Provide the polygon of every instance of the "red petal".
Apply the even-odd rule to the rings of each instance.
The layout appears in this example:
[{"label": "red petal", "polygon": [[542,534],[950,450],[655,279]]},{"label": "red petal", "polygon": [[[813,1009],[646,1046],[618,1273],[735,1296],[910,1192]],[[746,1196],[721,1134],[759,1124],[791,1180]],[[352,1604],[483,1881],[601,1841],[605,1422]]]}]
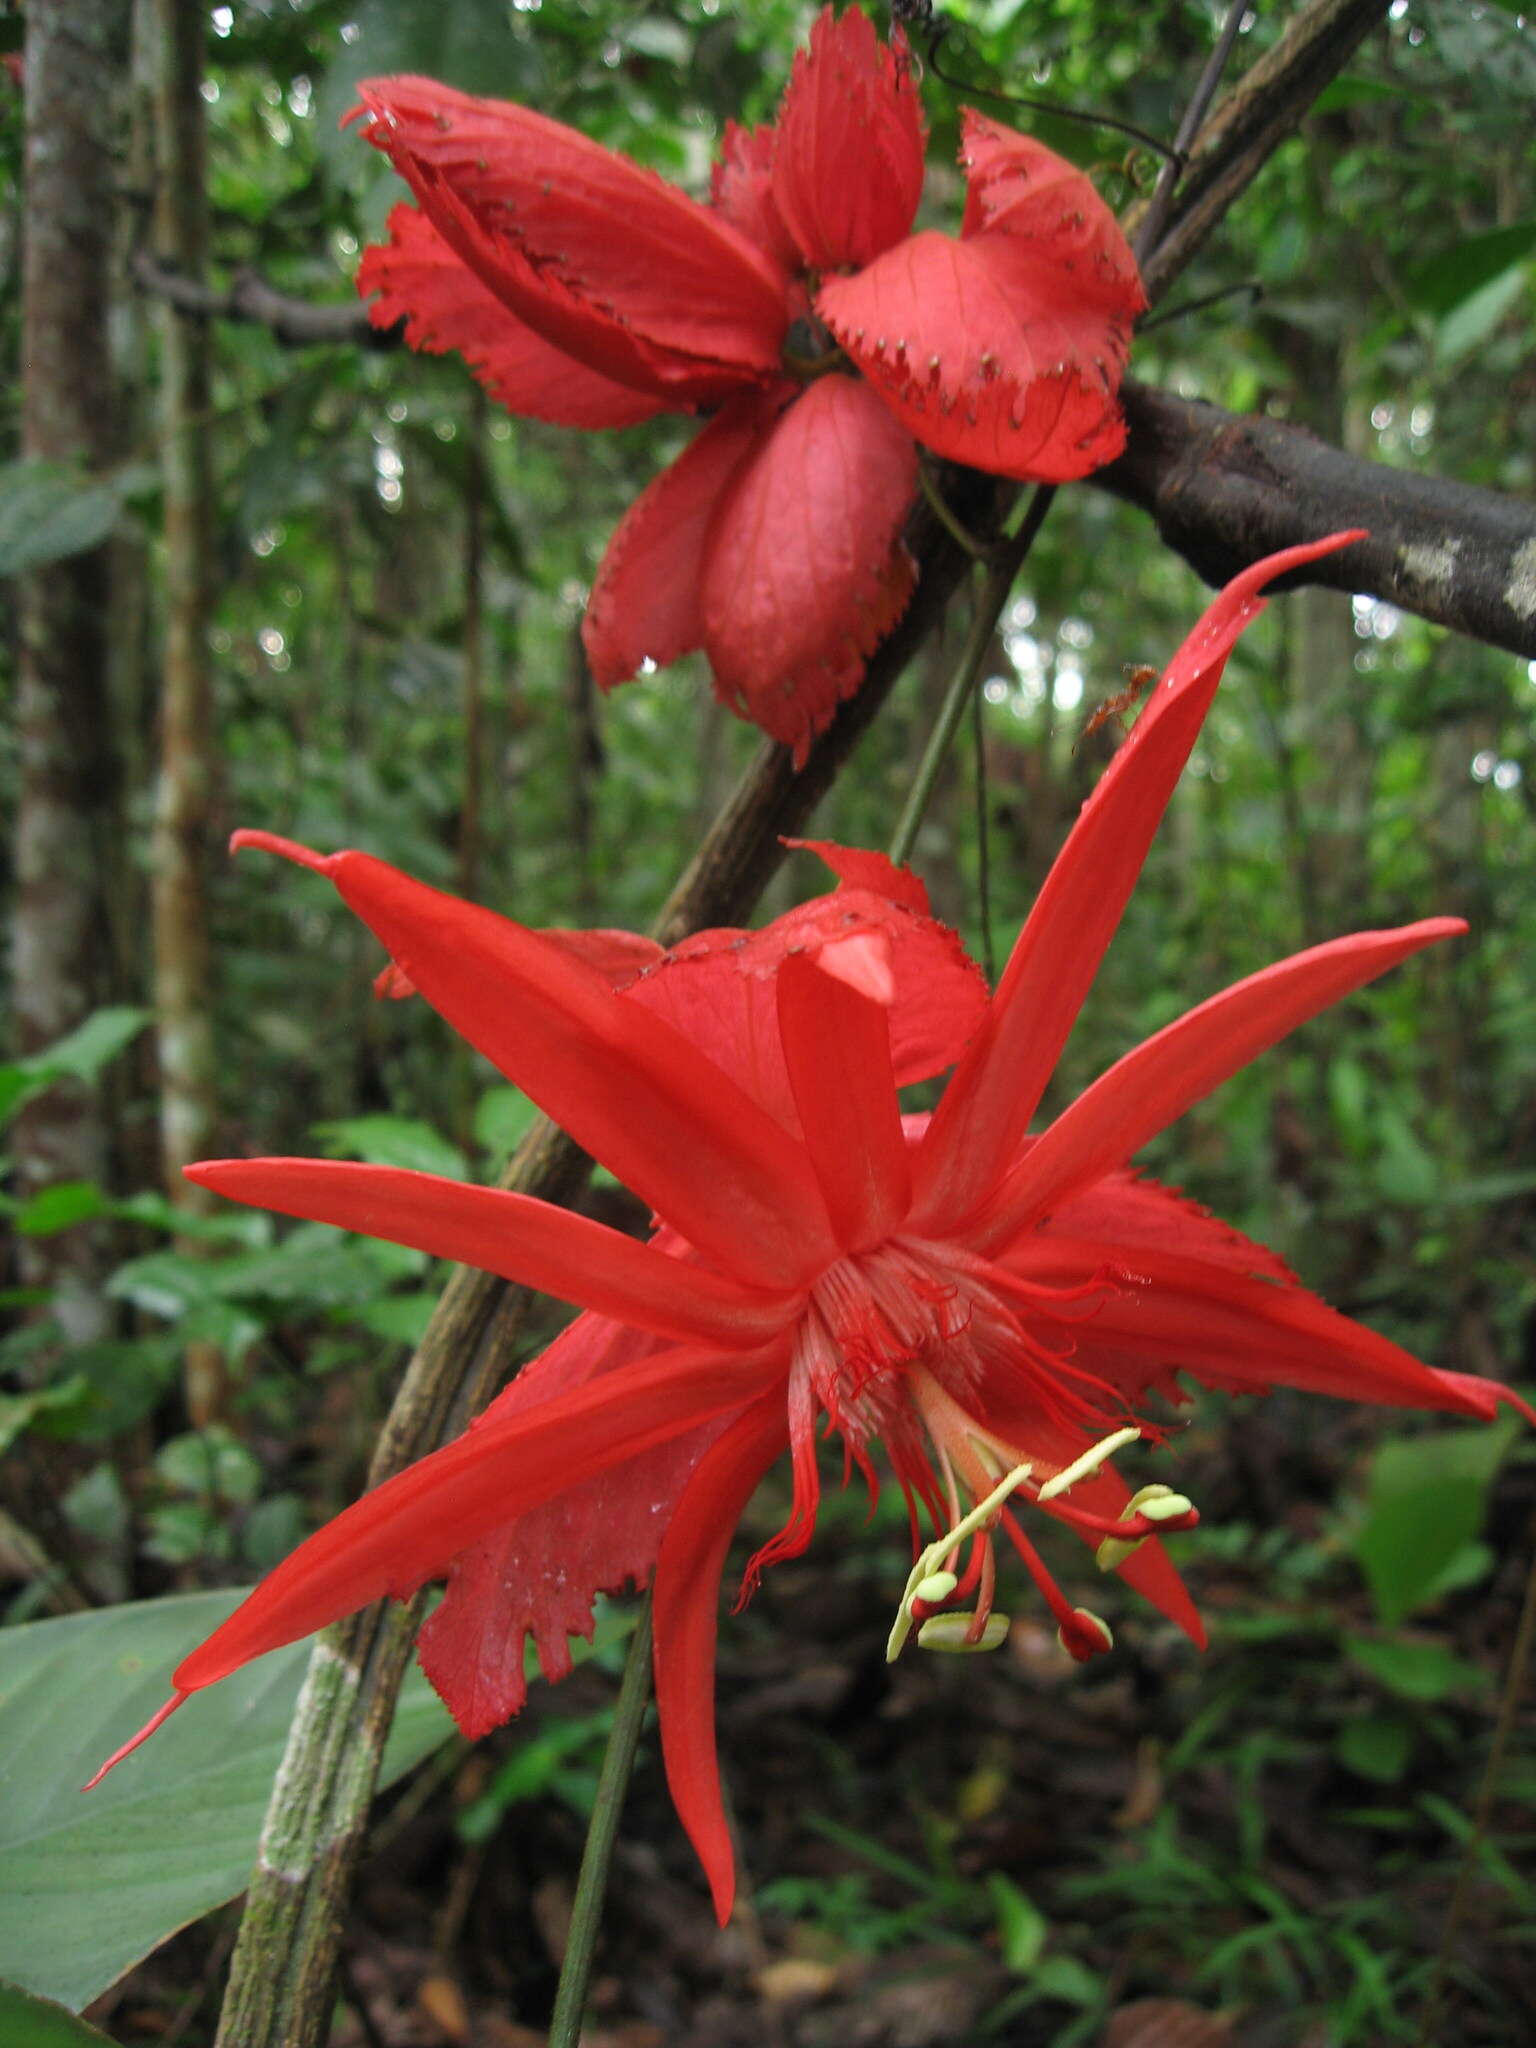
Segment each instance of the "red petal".
[{"label": "red petal", "polygon": [[546,927],[540,929],[540,936],[565,950],[597,971],[616,989],[625,988],[664,956],[664,949],[649,937],[615,928],[574,929]]},{"label": "red petal", "polygon": [[906,607],[916,572],[899,535],[915,489],[916,457],[911,443],[865,386],[835,373],[817,380],[784,414],[753,461],[719,505],[705,557],[701,602],[705,639],[720,696],[767,733],[794,748],[799,763],[840,702],[858,689],[868,657]]},{"label": "red petal", "polygon": [[821,965],[801,953],[786,958],[777,975],[777,1005],[781,1039],[801,1125],[838,1242],[850,1254],[873,1249],[898,1226],[910,1203],[910,1158],[902,1131],[892,1069],[886,1007],[825,971],[835,946],[823,951]]},{"label": "red petal", "polygon": [[[706,1448],[730,1421],[729,1415],[701,1425],[639,1459],[569,1488],[454,1560],[444,1598],[422,1628],[419,1661],[465,1734],[474,1740],[518,1713],[526,1696],[525,1640],[533,1636],[545,1677],[558,1680],[572,1668],[568,1638],[592,1636],[594,1595],[645,1582],[680,1490]],[[598,1377],[630,1367],[656,1351],[656,1339],[602,1317],[582,1315],[511,1382],[486,1414],[504,1419]]]},{"label": "red petal", "polygon": [[731,1282],[554,1205],[500,1189],[468,1185],[427,1173],[370,1164],[301,1159],[208,1161],[185,1169],[187,1179],[231,1199],[359,1232],[473,1266],[667,1338],[745,1348],[766,1340],[786,1322],[785,1302],[750,1294]]},{"label": "red petal", "polygon": [[1052,1229],[1034,1232],[1006,1257],[1007,1268],[1043,1285],[1078,1285],[1103,1276],[1110,1284],[1100,1307],[1080,1325],[1073,1364],[1107,1378],[1133,1399],[1149,1388],[1177,1396],[1174,1372],[1183,1370],[1207,1386],[1257,1395],[1279,1384],[1354,1400],[1489,1418],[1500,1400],[1518,1401],[1493,1382],[1436,1371],[1370,1329],[1336,1312],[1299,1284],[1278,1285],[1268,1277],[1240,1273],[1228,1263],[1153,1247],[1139,1239],[1121,1246],[1112,1239],[1068,1237]]},{"label": "red petal", "polygon": [[683,1493],[663,1539],[655,1576],[655,1678],[664,1760],[673,1802],[706,1871],[720,1924],[729,1918],[734,1895],[734,1858],[720,1793],[714,1724],[714,1672],[720,1577],[736,1523],[762,1476],[788,1444],[784,1397],[775,1391],[740,1416],[706,1454]]},{"label": "red petal", "polygon": [[712,202],[718,212],[751,240],[785,273],[786,279],[800,268],[799,253],[780,215],[773,197],[772,169],[777,137],[773,123],[750,129],[728,119],[719,160],[713,168],[711,182]]},{"label": "red petal", "polygon": [[1059,1205],[1042,1229],[1071,1238],[1102,1238],[1129,1256],[1132,1247],[1162,1250],[1197,1258],[1286,1285],[1300,1284],[1294,1272],[1275,1251],[1242,1233],[1181,1192],[1132,1171],[1112,1172]]},{"label": "red petal", "polygon": [[[775,978],[782,964],[797,953],[814,959],[826,945],[861,936],[877,939],[888,951],[895,998],[887,1014],[893,1071],[899,1087],[927,1078],[951,1065],[987,1013],[986,983],[953,931],[918,911],[862,886],[846,886],[788,912],[758,933],[726,930],[698,933],[672,950],[661,967],[633,986],[626,996],[661,1014],[789,1129],[799,1132],[800,1122],[783,1056],[776,1011]],[[881,856],[869,856],[871,881],[883,882]]]},{"label": "red petal", "polygon": [[487,1416],[464,1436],[375,1489],[320,1530],[279,1565],[173,1675],[176,1689],[188,1693],[215,1682],[258,1655],[300,1638],[386,1594],[403,1599],[517,1516],[620,1463],[637,1459],[720,1415],[753,1401],[784,1374],[785,1361],[776,1349],[751,1355],[673,1349],[544,1403],[525,1415]]},{"label": "red petal", "polygon": [[[545,927],[538,934],[598,971],[616,989],[625,988],[664,955],[660,944],[644,936],[613,928],[576,929]],[[398,1000],[408,998],[418,993],[409,979],[393,961],[376,975],[373,986],[376,997]]]},{"label": "red petal", "polygon": [[360,295],[378,294],[369,312],[374,326],[386,329],[404,317],[408,344],[427,353],[459,352],[492,397],[514,414],[589,429],[627,426],[657,415],[675,401],[646,394],[597,373],[543,339],[510,311],[452,250],[422,212],[403,203],[389,217],[390,242],[365,249],[357,280]]},{"label": "red petal", "polygon": [[854,7],[837,20],[827,5],[812,28],[809,50],[797,53],[777,123],[778,142],[773,165],[773,195],[779,212],[809,266],[822,271],[866,264],[905,235],[917,210],[923,180],[924,126],[909,53],[898,29],[892,49],[882,46],[868,17]]},{"label": "red petal", "polygon": [[936,1114],[918,1164],[919,1203],[926,1205],[926,1227],[946,1230],[973,1209],[1011,1164],[1135,883],[1155,831],[1215,693],[1229,652],[1244,628],[1265,607],[1260,590],[1282,572],[1358,538],[1349,532],[1279,554],[1255,564],[1221,591],[1178,652],[1130,735],[1093,791],[1044,883],[1000,980],[988,1029],[972,1044]]},{"label": "red petal", "polygon": [[610,989],[603,977],[533,931],[427,887],[368,855],[344,851],[325,864],[341,896],[378,936],[412,982],[447,1021],[691,1242],[707,1260],[751,1285],[787,1289],[808,1279],[832,1252],[824,1210],[808,1157],[755,1103],[659,1019]]},{"label": "red petal", "polygon": [[1392,931],[1356,934],[1307,950],[1243,980],[1189,1012],[1126,1055],[1071,1104],[1036,1141],[987,1206],[971,1233],[978,1246],[996,1246],[1123,1163],[1144,1143],[1301,1023],[1425,946],[1466,931],[1462,920],[1440,917]]},{"label": "red petal", "polygon": [[492,289],[547,339],[598,369],[632,382],[643,369],[662,385],[699,398],[774,371],[788,318],[779,268],[729,222],[636,163],[529,109],[474,97],[427,79],[400,77],[365,82],[358,91],[370,119],[362,132],[396,164],[441,232]]},{"label": "red petal", "polygon": [[749,394],[733,399],[651,483],[629,509],[612,538],[596,576],[581,632],[595,680],[606,690],[636,674],[647,659],[662,667],[704,644],[700,591],[704,550],[720,496],[757,450],[777,415],[779,401],[772,395]]}]

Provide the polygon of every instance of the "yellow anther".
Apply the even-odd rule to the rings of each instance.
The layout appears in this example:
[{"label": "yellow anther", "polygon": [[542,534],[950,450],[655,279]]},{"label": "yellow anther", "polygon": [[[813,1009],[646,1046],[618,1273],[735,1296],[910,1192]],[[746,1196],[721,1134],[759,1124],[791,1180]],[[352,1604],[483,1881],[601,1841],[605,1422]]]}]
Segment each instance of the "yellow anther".
[{"label": "yellow anther", "polygon": [[1154,1522],[1162,1522],[1185,1516],[1193,1511],[1193,1504],[1185,1495],[1170,1491],[1160,1498],[1142,1502],[1139,1511],[1145,1518]]},{"label": "yellow anther", "polygon": [[974,1613],[951,1611],[925,1619],[919,1628],[917,1639],[920,1648],[954,1654],[966,1654],[994,1650],[1003,1642],[1009,1632],[1010,1618],[996,1611],[989,1613],[976,1640],[968,1639],[977,1618]]},{"label": "yellow anther", "polygon": [[1138,1427],[1127,1426],[1111,1434],[1091,1447],[1072,1463],[1040,1487],[1037,1498],[1043,1503],[1056,1498],[1096,1471],[1117,1452],[1128,1444],[1140,1440],[1141,1432]]},{"label": "yellow anther", "polygon": [[1134,1514],[1150,1512],[1148,1504],[1156,1500],[1174,1497],[1172,1489],[1165,1484],[1153,1483],[1140,1488],[1121,1511],[1121,1519],[1127,1519]]},{"label": "yellow anther", "polygon": [[[1165,1485],[1155,1483],[1139,1489],[1121,1511],[1119,1519],[1127,1522],[1137,1517],[1155,1523],[1175,1520],[1193,1513],[1193,1504],[1188,1498]],[[1108,1536],[1096,1547],[1095,1560],[1100,1571],[1107,1572],[1117,1569],[1138,1551],[1147,1538],[1143,1536],[1123,1538]]]},{"label": "yellow anther", "polygon": [[958,1581],[956,1574],[948,1569],[929,1573],[914,1589],[914,1597],[928,1603],[937,1603],[947,1598],[955,1591]]},{"label": "yellow anther", "polygon": [[991,1521],[1009,1497],[1031,1476],[1032,1466],[1027,1461],[1014,1468],[950,1530],[920,1552],[910,1572],[887,1644],[886,1661],[894,1661],[903,1647],[913,1623],[912,1601],[924,1596],[920,1590],[924,1581],[949,1571],[945,1561],[956,1547]]}]

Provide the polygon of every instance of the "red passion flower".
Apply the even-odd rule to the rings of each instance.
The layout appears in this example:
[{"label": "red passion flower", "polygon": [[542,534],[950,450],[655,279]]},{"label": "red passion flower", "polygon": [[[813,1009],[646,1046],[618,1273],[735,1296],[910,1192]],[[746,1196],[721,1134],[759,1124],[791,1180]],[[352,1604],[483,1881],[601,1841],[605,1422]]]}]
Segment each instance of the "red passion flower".
[{"label": "red passion flower", "polygon": [[776,121],[752,132],[730,123],[705,205],[632,161],[527,108],[474,97],[418,76],[370,80],[360,88],[365,137],[386,152],[419,203],[394,209],[388,242],[366,251],[357,281],[380,327],[402,320],[415,348],[459,353],[509,411],[586,429],[625,426],[663,412],[711,412],[709,422],[625,515],[598,571],[583,632],[594,675],[604,688],[702,647],[722,700],[803,757],[910,598],[915,570],[900,535],[917,486],[917,447],[1000,476],[1058,482],[1081,477],[1119,454],[1125,434],[1116,399],[1134,320],[1146,303],[1132,254],[1090,181],[1044,147],[964,109],[961,157],[969,190],[959,238],[911,230],[923,180],[924,128],[910,59],[899,30],[888,48],[856,8],[837,19],[825,8],[797,60]]},{"label": "red passion flower", "polygon": [[[794,1500],[786,1525],[747,1565],[744,1594],[765,1564],[803,1551],[815,1529],[822,1422],[873,1486],[877,1446],[910,1504],[915,1558],[890,1643],[985,1649],[1007,1629],[994,1607],[1001,1534],[1055,1616],[1064,1650],[1082,1661],[1110,1647],[1109,1627],[1055,1584],[1016,1510],[1030,1507],[1087,1540],[1098,1560],[1201,1644],[1201,1621],[1160,1539],[1198,1517],[1169,1486],[1122,1480],[1110,1457],[1166,1433],[1136,1413],[1149,1391],[1180,1401],[1179,1370],[1206,1386],[1257,1394],[1276,1386],[1486,1419],[1514,1396],[1492,1381],[1436,1369],[1322,1303],[1273,1253],[1129,1166],[1139,1147],[1299,1023],[1463,924],[1446,916],[1318,944],[1213,996],[1128,1053],[1034,1137],[1027,1130],[1213,697],[1227,656],[1269,579],[1354,535],[1277,554],[1229,584],[1185,643],[1073,827],[991,995],[913,876],[875,854],[819,845],[840,886],[756,932],[708,931],[665,953],[640,941],[587,951],[446,896],[359,851],[320,856],[260,832],[236,835],[323,873],[382,941],[407,983],[656,1211],[649,1244],[528,1197],[388,1167],[295,1159],[226,1160],[189,1168],[191,1178],[236,1200],[373,1234],[549,1291],[586,1311],[457,1440],[374,1490],[297,1548],[174,1673],[174,1697],[120,1757],[196,1690],[367,1603],[446,1576],[448,1589],[420,1638],[423,1665],[467,1734],[483,1734],[522,1705],[527,1635],[552,1678],[569,1669],[568,1636],[590,1632],[593,1593],[653,1578],[657,1698],[668,1783],[725,1918],[735,1879],[714,1751],[713,1678],[720,1579],[738,1517],[769,1466],[789,1452]],[[897,1090],[954,1066],[932,1117],[903,1117]]]}]

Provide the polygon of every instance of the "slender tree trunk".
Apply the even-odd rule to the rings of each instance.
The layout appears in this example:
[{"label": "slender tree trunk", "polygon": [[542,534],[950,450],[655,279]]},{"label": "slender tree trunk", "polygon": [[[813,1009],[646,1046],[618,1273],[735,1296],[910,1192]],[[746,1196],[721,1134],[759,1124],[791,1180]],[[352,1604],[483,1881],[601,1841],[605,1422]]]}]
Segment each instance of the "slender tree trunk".
[{"label": "slender tree trunk", "polygon": [[[209,353],[206,323],[167,304],[161,319],[161,440],[164,495],[164,651],[152,872],[154,999],[160,1075],[161,1158],[170,1200],[195,1214],[212,1200],[182,1178],[182,1167],[209,1152],[216,1110],[207,893],[207,854],[212,774],[212,706],[208,637],[212,492],[208,455]],[[150,0],[147,25],[153,37],[156,144],[155,238],[157,259],[189,279],[202,283],[206,262],[207,218],[202,70],[205,9],[195,0]],[[223,1417],[228,1393],[224,1360],[215,1346],[194,1341],[183,1362],[188,1415],[197,1428]]]},{"label": "slender tree trunk", "polygon": [[[103,879],[121,870],[116,835],[119,779],[108,686],[109,550],[104,546],[48,566],[27,577],[20,593],[18,715],[21,774],[17,815],[13,974],[19,1050],[32,1053],[73,1029],[113,994],[110,914]],[[22,454],[91,471],[106,467],[115,451],[108,323],[113,185],[109,130],[117,68],[111,58],[123,25],[123,0],[31,0],[25,49],[26,201],[22,299]],[[103,1180],[109,1143],[97,1096],[81,1086],[58,1085],[28,1108],[15,1127],[12,1146],[23,1193],[60,1180]],[[105,1249],[95,1228],[84,1226],[27,1245],[24,1277],[53,1289],[56,1312],[69,1337],[82,1342],[104,1332],[108,1313],[101,1287]]]}]

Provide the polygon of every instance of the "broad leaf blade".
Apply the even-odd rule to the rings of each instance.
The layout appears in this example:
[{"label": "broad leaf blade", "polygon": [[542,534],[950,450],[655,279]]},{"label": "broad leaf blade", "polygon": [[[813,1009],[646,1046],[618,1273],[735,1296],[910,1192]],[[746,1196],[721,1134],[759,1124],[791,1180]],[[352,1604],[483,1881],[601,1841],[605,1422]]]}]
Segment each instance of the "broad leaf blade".
[{"label": "broad leaf blade", "polygon": [[17,1986],[0,1981],[0,2040],[9,2048],[91,2048],[91,2044],[110,2046],[110,2038],[58,2004],[35,1996]]},{"label": "broad leaf blade", "polygon": [[[89,1796],[77,1790],[86,1776],[164,1702],[171,1670],[245,1595],[238,1589],[166,1597],[5,1630],[0,1681],[0,1977],[78,2011],[154,1947],[244,1889],[310,1651],[308,1640],[275,1652],[196,1697]],[[452,1720],[414,1664],[402,1689],[380,1776],[387,1786],[453,1734]],[[594,1640],[570,1643],[576,1662],[624,1637],[634,1618],[599,1601]],[[0,2024],[0,2044],[13,2038]]]},{"label": "broad leaf blade", "polygon": [[[160,1733],[89,1796],[78,1791],[86,1775],[162,1703],[175,1662],[233,1609],[240,1591],[181,1595],[6,1630],[0,1710],[0,1975],[78,2010],[170,1934],[241,1891],[246,1881],[310,1646],[306,1641],[276,1653],[191,1701]],[[415,1670],[404,1689],[384,1767],[385,1781],[401,1775],[452,1733],[452,1721]]]}]

